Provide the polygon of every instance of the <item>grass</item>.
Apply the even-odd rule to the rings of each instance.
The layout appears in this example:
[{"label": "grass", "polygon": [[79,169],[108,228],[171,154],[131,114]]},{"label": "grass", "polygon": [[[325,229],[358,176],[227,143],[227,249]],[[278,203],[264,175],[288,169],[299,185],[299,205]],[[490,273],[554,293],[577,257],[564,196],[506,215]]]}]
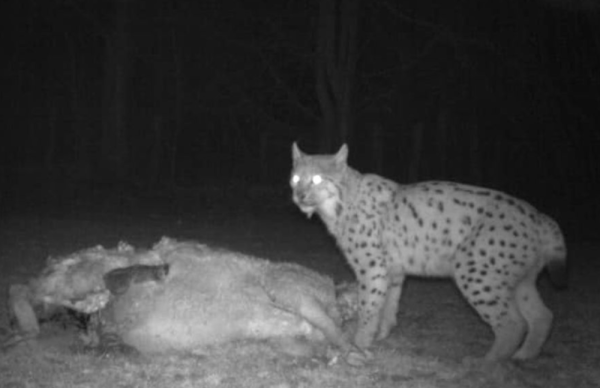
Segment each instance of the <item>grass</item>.
[{"label": "grass", "polygon": [[[554,291],[545,278],[539,281],[543,296],[555,314],[555,327],[542,355],[533,361],[503,365],[485,373],[475,372],[462,364],[463,357],[484,355],[492,340],[491,333],[466,304],[450,281],[409,279],[400,306],[399,324],[390,337],[375,348],[373,363],[357,369],[341,363],[330,365],[324,359],[299,359],[280,355],[266,343],[244,342],[207,350],[197,354],[144,357],[137,355],[97,354],[82,347],[74,330],[52,325],[45,326],[43,334],[37,342],[0,353],[0,388],[59,387],[263,387],[282,388],[313,387],[446,387],[453,388],[484,387],[600,387],[600,304],[596,301],[600,291],[600,263],[596,260],[600,253],[600,244],[587,243],[570,246],[570,288],[566,291]],[[46,256],[60,255],[98,244],[113,247],[120,240],[126,240],[136,246],[148,246],[164,235],[180,239],[195,239],[275,260],[294,261],[332,276],[337,281],[352,279],[352,275],[322,226],[315,220],[307,221],[290,206],[285,205],[272,210],[213,209],[209,212],[193,213],[183,209],[174,216],[149,213],[125,216],[114,211],[39,215],[15,215],[0,219],[0,287],[4,290],[10,284],[24,281],[43,268]],[[6,309],[0,309],[0,335],[8,332]]]}]

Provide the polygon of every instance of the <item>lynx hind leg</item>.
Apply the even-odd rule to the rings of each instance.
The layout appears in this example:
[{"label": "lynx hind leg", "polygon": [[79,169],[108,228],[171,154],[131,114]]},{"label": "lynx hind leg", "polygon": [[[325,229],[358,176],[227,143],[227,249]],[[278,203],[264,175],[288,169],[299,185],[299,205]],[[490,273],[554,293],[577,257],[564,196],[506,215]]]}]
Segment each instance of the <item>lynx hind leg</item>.
[{"label": "lynx hind leg", "polygon": [[536,357],[540,352],[542,347],[550,333],[553,319],[553,313],[546,307],[541,298],[535,284],[537,276],[537,272],[525,278],[517,287],[516,292],[516,298],[518,306],[520,312],[527,322],[527,333],[524,341],[513,357],[516,359],[528,359]]},{"label": "lynx hind leg", "polygon": [[515,292],[505,277],[494,278],[485,275],[494,273],[478,267],[484,264],[465,255],[465,257],[456,257],[457,262],[467,263],[456,270],[455,277],[458,287],[469,303],[477,312],[484,321],[490,325],[495,337],[493,345],[486,355],[484,360],[493,362],[509,359],[517,350],[522,341],[527,329],[527,323],[520,311]]},{"label": "lynx hind leg", "polygon": [[[515,353],[522,341],[527,329],[526,322],[519,310],[518,306],[514,297],[506,300],[506,303],[502,303],[503,306],[491,314],[495,314],[489,321],[495,336],[494,342],[491,348],[485,356],[485,360],[494,362],[507,360]],[[482,312],[478,309],[479,314],[485,319],[486,315],[491,313]]]},{"label": "lynx hind leg", "polygon": [[483,301],[467,297],[468,302],[473,306],[482,319],[491,326],[494,336],[494,341],[492,346],[483,359],[487,362],[494,362],[507,360],[516,352],[524,337],[527,329],[526,321],[520,312],[519,307],[514,296],[508,296],[497,299],[497,302],[490,306]]}]

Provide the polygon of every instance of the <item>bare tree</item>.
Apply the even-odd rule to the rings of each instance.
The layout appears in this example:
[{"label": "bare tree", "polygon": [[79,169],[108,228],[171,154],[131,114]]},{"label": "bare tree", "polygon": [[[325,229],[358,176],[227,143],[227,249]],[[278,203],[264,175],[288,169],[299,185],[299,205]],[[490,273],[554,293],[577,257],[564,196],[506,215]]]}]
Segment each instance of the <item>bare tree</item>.
[{"label": "bare tree", "polygon": [[129,0],[116,0],[115,29],[105,35],[105,63],[104,118],[101,143],[102,167],[105,172],[118,180],[124,180],[128,174],[126,169],[128,144],[126,136],[127,132],[126,123],[128,89],[129,51],[128,8]]},{"label": "bare tree", "polygon": [[357,23],[359,4],[359,0],[321,0],[320,4],[317,34],[315,67],[316,73],[316,91],[322,115],[319,138],[320,148],[324,150],[329,150],[342,142],[350,139],[353,128],[353,118],[352,111],[354,86],[357,58]]},{"label": "bare tree", "polygon": [[591,11],[600,9],[600,1],[596,0],[538,0],[542,3],[545,3],[553,7],[569,9],[576,10],[586,10]]}]

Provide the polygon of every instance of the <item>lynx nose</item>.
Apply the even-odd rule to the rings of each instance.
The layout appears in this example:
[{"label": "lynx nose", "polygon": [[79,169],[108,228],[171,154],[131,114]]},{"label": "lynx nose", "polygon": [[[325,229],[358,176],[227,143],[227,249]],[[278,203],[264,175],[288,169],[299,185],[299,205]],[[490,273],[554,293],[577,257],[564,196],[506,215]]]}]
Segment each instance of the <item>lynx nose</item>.
[{"label": "lynx nose", "polygon": [[297,203],[301,204],[306,203],[308,197],[308,193],[306,191],[302,190],[298,190],[294,191],[294,199]]},{"label": "lynx nose", "polygon": [[294,196],[297,203],[303,203],[306,197],[304,193],[296,192]]}]

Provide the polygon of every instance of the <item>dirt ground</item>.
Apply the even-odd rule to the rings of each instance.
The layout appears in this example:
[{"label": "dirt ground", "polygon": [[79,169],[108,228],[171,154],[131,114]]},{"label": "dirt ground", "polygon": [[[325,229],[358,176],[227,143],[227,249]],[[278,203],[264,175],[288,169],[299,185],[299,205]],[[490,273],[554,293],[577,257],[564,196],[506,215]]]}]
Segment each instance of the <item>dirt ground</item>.
[{"label": "dirt ground", "polygon": [[[400,305],[399,324],[389,339],[377,344],[373,351],[375,357],[371,364],[358,368],[339,363],[331,365],[320,359],[297,359],[281,356],[264,343],[238,343],[192,355],[174,355],[150,358],[133,355],[99,354],[85,350],[80,343],[75,329],[55,324],[46,325],[39,342],[0,352],[0,388],[55,387],[291,387],[546,387],[600,387],[600,243],[572,242],[569,246],[570,276],[568,290],[554,290],[544,275],[539,281],[544,299],[555,314],[554,330],[541,356],[533,361],[503,365],[484,372],[477,372],[464,366],[463,357],[484,355],[492,340],[491,332],[466,304],[450,281],[409,279]],[[234,208],[203,212],[177,211],[159,213],[148,210],[128,213],[110,209],[92,212],[34,212],[6,215],[0,219],[0,288],[3,292],[0,302],[0,337],[8,335],[8,321],[4,305],[6,287],[11,283],[22,282],[43,268],[46,257],[62,255],[99,244],[113,248],[121,239],[140,247],[151,245],[164,235],[180,239],[193,239],[279,261],[293,261],[330,275],[337,281],[352,279],[352,275],[319,220],[308,221],[289,204],[275,209],[244,209]]]}]

